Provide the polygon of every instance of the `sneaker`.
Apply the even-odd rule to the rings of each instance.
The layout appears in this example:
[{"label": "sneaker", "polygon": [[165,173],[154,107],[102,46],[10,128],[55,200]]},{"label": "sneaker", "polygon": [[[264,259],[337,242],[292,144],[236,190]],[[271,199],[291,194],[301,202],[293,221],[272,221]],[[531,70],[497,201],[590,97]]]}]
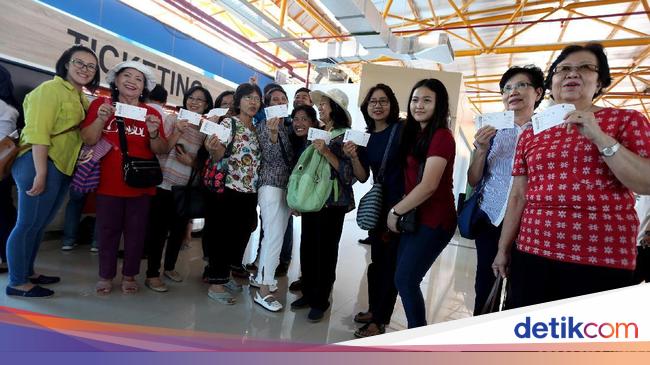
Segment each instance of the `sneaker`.
[{"label": "sneaker", "polygon": [[289,265],[289,263],[283,263],[281,262],[276,269],[275,273],[275,277],[281,277],[286,276],[288,271]]},{"label": "sneaker", "polygon": [[62,251],[70,251],[77,247],[77,244],[75,243],[64,243],[61,248]]},{"label": "sneaker", "polygon": [[90,250],[91,253],[98,253],[99,250],[98,247],[91,247]]},{"label": "sneaker", "polygon": [[182,276],[176,271],[174,270],[170,271],[164,271],[164,273],[163,273],[165,277],[175,282],[182,282],[183,280]]},{"label": "sneaker", "polygon": [[60,282],[60,277],[43,275],[42,274],[37,277],[31,278],[29,278],[30,283],[38,285],[49,285],[54,284]]},{"label": "sneaker", "polygon": [[27,291],[13,288],[8,286],[6,288],[6,295],[11,296],[23,297],[28,298],[43,298],[50,297],[54,295],[54,291],[37,285]]},{"label": "sneaker", "polygon": [[315,308],[311,308],[311,309],[308,314],[307,319],[308,321],[313,322],[318,322],[322,320],[324,316],[325,311]]},{"label": "sneaker", "polygon": [[262,298],[258,290],[255,294],[254,299],[255,303],[260,305],[264,308],[272,312],[277,312],[282,310],[283,306],[280,302],[275,299],[274,296],[270,294]]},{"label": "sneaker", "polygon": [[290,284],[289,289],[291,291],[302,291],[303,287],[303,285],[301,279],[298,279]]},{"label": "sneaker", "polygon": [[[259,287],[263,284],[257,282],[252,274],[251,277],[249,279],[249,285],[256,288],[261,288]],[[277,285],[269,285],[269,291],[272,292],[276,292],[278,289]]]},{"label": "sneaker", "polygon": [[145,286],[153,291],[158,292],[167,292],[168,288],[165,284],[160,278],[147,278],[145,281]]},{"label": "sneaker", "polygon": [[237,282],[232,279],[230,279],[227,283],[223,284],[226,289],[231,292],[239,292],[243,291],[242,285],[238,284]]},{"label": "sneaker", "polygon": [[305,296],[302,297],[292,302],[290,306],[291,306],[292,309],[296,309],[305,308],[309,306],[309,304]]}]

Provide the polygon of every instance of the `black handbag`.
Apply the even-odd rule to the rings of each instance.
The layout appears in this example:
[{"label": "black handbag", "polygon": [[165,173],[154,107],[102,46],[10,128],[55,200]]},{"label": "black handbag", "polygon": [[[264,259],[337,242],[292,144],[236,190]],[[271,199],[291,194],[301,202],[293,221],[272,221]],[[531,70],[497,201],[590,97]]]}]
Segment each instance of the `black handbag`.
[{"label": "black handbag", "polygon": [[[415,208],[402,215],[398,218],[396,226],[400,233],[412,233],[416,232],[418,227],[417,216],[417,208]],[[420,183],[422,178],[425,163],[421,163],[419,167],[418,178],[417,176],[416,185]]]},{"label": "black handbag", "polygon": [[192,219],[205,217],[205,188],[201,186],[196,186],[193,183],[198,173],[198,169],[193,169],[187,185],[180,185],[172,186],[171,189],[174,201],[176,216],[179,217]]},{"label": "black handbag", "polygon": [[397,128],[397,124],[394,124],[391,131],[386,149],[385,149],[380,170],[371,188],[360,200],[357,212],[356,220],[359,227],[364,230],[370,230],[376,228],[379,222],[383,204],[383,183],[385,167],[389,151],[390,150],[394,135]]},{"label": "black handbag", "polygon": [[123,159],[122,163],[123,171],[123,179],[127,185],[136,188],[147,188],[154,187],[162,183],[163,180],[162,171],[158,160],[155,156],[149,159],[143,158],[132,157],[128,155],[128,149],[123,118],[117,117],[116,122],[118,127],[120,143],[120,147]]}]

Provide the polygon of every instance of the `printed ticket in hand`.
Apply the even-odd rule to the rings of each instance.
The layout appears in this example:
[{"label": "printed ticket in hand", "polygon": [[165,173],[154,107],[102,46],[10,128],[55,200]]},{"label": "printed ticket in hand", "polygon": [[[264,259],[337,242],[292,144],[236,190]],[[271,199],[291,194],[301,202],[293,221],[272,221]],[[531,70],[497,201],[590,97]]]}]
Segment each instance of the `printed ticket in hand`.
[{"label": "printed ticket in hand", "polygon": [[360,146],[366,147],[370,137],[370,134],[368,133],[363,132],[350,129],[345,132],[343,141],[344,143],[350,141],[352,141],[355,145]]},{"label": "printed ticket in hand", "polygon": [[231,135],[231,129],[227,128],[220,124],[215,123],[207,120],[204,120],[199,131],[209,136],[213,135],[217,135],[218,139],[225,144],[229,143],[229,139]]},{"label": "printed ticket in hand", "polygon": [[221,116],[225,115],[228,111],[230,109],[226,108],[213,108],[208,112],[207,117],[209,118],[213,116]]},{"label": "printed ticket in hand", "polygon": [[122,103],[117,102],[115,105],[115,117],[121,117],[141,121],[145,121],[147,110],[146,108],[139,107]]},{"label": "printed ticket in hand", "polygon": [[488,113],[476,116],[475,121],[477,129],[487,125],[491,126],[498,130],[505,129],[514,128],[514,111],[507,111],[503,112]]},{"label": "printed ticket in hand", "polygon": [[189,123],[197,126],[200,125],[201,120],[202,116],[200,114],[184,109],[180,109],[178,113],[177,119],[180,120],[187,120]]},{"label": "printed ticket in hand", "polygon": [[269,107],[268,107],[264,109],[267,121],[268,120],[274,118],[283,118],[288,116],[288,109],[286,104],[280,104],[282,105],[277,105]]},{"label": "printed ticket in hand", "polygon": [[330,144],[329,143],[331,139],[331,135],[329,132],[322,130],[310,127],[308,131],[307,140],[312,141],[319,139],[324,140],[326,144]]},{"label": "printed ticket in hand", "polygon": [[533,133],[537,134],[545,130],[561,124],[564,122],[564,116],[568,113],[575,110],[575,106],[571,104],[558,104],[548,108],[542,112],[537,114],[532,117]]}]

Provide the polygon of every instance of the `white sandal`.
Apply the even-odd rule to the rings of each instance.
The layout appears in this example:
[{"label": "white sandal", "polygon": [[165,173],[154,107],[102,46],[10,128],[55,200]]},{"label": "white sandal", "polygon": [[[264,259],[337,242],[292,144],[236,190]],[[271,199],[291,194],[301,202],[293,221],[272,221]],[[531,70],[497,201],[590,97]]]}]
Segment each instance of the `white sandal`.
[{"label": "white sandal", "polygon": [[262,298],[258,290],[255,295],[254,300],[257,304],[261,305],[264,308],[272,312],[277,312],[282,310],[283,306],[280,302],[276,300],[272,294],[270,294]]}]

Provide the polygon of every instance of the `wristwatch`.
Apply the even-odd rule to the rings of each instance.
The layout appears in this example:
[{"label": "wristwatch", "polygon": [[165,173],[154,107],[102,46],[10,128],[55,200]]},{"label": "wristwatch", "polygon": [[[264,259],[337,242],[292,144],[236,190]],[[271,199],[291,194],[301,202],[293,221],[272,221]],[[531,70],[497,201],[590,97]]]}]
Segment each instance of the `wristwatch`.
[{"label": "wristwatch", "polygon": [[390,213],[398,217],[401,217],[402,215],[397,213],[393,207],[390,211]]},{"label": "wristwatch", "polygon": [[600,151],[601,155],[605,157],[611,157],[618,151],[621,146],[618,142],[613,145],[614,146],[606,147]]}]

